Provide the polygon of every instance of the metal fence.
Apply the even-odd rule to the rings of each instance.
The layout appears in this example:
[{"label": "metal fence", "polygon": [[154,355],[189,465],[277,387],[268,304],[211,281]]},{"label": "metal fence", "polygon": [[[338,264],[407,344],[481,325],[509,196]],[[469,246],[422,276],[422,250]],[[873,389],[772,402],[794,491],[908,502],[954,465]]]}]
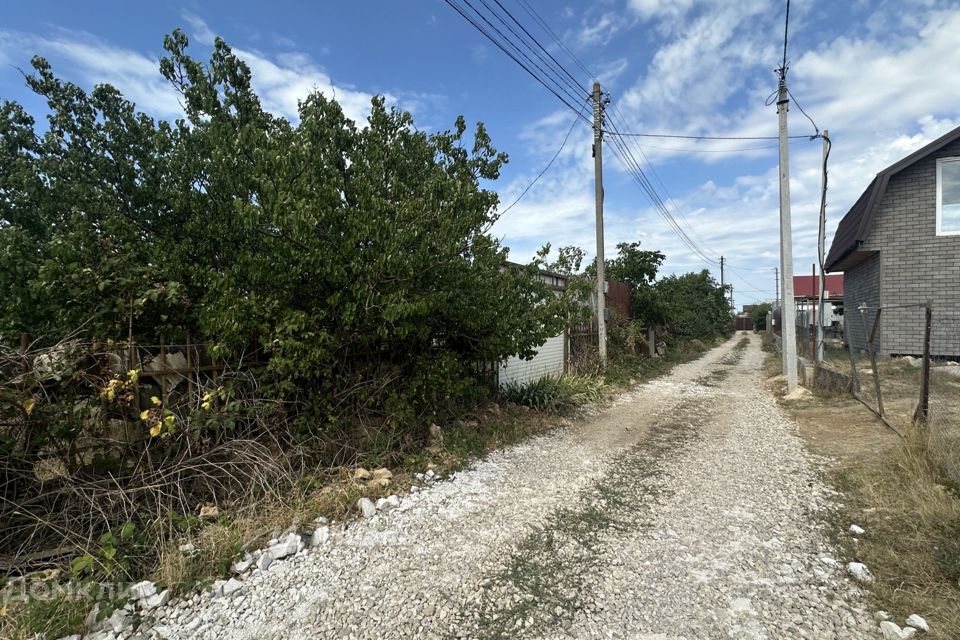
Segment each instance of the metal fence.
[{"label": "metal fence", "polygon": [[[893,429],[902,434],[914,424],[925,425],[936,449],[953,452],[950,463],[956,466],[960,478],[960,313],[937,309],[935,303],[873,307],[864,305],[846,310],[847,333],[825,331],[822,367],[849,376],[851,389],[855,397],[872,410]],[[816,343],[813,326],[797,326],[798,353],[811,362]]]}]

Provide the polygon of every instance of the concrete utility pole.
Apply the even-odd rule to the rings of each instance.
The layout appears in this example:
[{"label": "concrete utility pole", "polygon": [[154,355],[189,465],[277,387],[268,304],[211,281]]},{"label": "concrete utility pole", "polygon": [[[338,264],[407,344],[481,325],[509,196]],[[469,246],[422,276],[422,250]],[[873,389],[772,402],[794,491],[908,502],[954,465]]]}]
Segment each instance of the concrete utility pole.
[{"label": "concrete utility pole", "polygon": [[780,306],[780,302],[779,289],[780,285],[779,272],[779,268],[774,266],[775,276],[775,306],[778,307]]},{"label": "concrete utility pole", "polygon": [[822,197],[819,223],[818,254],[820,266],[819,297],[819,314],[817,318],[816,339],[816,362],[822,363],[824,356],[824,343],[823,328],[825,316],[825,274],[823,268],[825,261],[826,194],[827,186],[827,178],[826,165],[830,147],[829,130],[824,130],[822,135],[823,143]]},{"label": "concrete utility pole", "polygon": [[791,223],[787,117],[789,100],[786,79],[786,67],[781,68],[777,105],[779,121],[779,160],[781,269],[783,282],[782,323],[782,346],[783,362],[788,384],[788,392],[793,392],[797,387],[798,381],[795,304],[793,282],[792,233]]},{"label": "concrete utility pole", "polygon": [[725,300],[726,298],[726,294],[724,272],[724,268],[725,260],[723,256],[720,256],[720,279],[721,289],[723,293]]},{"label": "concrete utility pole", "polygon": [[597,278],[596,287],[598,338],[598,348],[601,365],[606,368],[607,360],[607,349],[605,315],[605,275],[603,221],[603,202],[604,196],[602,180],[602,131],[603,109],[601,88],[599,82],[594,82],[593,89],[594,138],[593,151],[595,170],[595,200],[596,222],[597,257],[596,274]]}]

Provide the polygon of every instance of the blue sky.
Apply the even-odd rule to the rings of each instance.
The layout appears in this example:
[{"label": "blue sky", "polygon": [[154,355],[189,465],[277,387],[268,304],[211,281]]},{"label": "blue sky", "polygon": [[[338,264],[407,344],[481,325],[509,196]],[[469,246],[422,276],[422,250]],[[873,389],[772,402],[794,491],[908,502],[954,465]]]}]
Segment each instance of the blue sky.
[{"label": "blue sky", "polygon": [[[297,100],[313,89],[335,94],[354,118],[362,119],[371,94],[382,94],[413,113],[419,129],[449,128],[458,114],[486,124],[497,147],[512,158],[494,187],[508,204],[550,160],[576,116],[440,0],[324,2],[33,2],[7,3],[0,27],[0,98],[19,101],[39,117],[45,106],[27,91],[17,67],[27,70],[31,54],[47,56],[59,75],[88,87],[101,81],[116,85],[143,110],[158,117],[175,118],[180,108],[156,69],[164,34],[179,26],[190,35],[193,56],[206,57],[214,34],[222,36],[250,65],[265,106],[278,114],[295,117]],[[833,137],[827,242],[838,221],[877,171],[960,123],[956,87],[960,85],[960,3],[935,0],[864,1],[793,0],[789,59],[791,90],[804,108]],[[635,131],[701,135],[776,135],[776,112],[763,101],[777,86],[773,72],[781,55],[783,2],[770,0],[604,0],[590,2],[529,0],[566,44],[603,83],[621,112],[624,125]],[[727,257],[737,305],[774,296],[773,267],[778,264],[777,156],[773,141],[699,142],[658,139],[641,141],[648,160],[705,252]],[[493,229],[512,250],[512,259],[525,260],[544,242],[594,249],[593,176],[589,129],[578,125],[551,170]],[[679,242],[607,149],[605,160],[607,253],[619,242],[636,240],[667,253],[666,273],[710,267]],[[815,258],[821,143],[798,140],[791,145],[795,270],[807,275]],[[809,133],[811,124],[794,108],[790,114],[791,133]],[[516,0],[500,0],[519,18],[533,25]],[[578,68],[558,50],[555,55],[573,72]]]}]

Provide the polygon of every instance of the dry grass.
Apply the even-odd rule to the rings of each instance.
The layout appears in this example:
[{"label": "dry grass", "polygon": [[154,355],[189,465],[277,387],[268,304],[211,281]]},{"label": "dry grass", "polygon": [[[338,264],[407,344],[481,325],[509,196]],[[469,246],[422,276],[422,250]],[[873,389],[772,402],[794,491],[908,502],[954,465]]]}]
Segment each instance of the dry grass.
[{"label": "dry grass", "polygon": [[[960,638],[960,495],[945,477],[942,460],[960,460],[960,447],[939,442],[931,447],[926,431],[910,428],[902,441],[864,406],[849,396],[831,394],[783,404],[797,421],[799,434],[814,453],[832,458],[833,464],[827,479],[845,494],[833,521],[835,538],[849,559],[865,563],[877,579],[870,589],[872,607],[889,611],[900,623],[913,612],[924,616],[931,626],[930,638]],[[867,532],[857,541],[845,533],[853,522],[864,528]],[[766,368],[779,375],[779,359],[767,358]],[[773,387],[782,384],[773,376],[767,382]]]},{"label": "dry grass", "polygon": [[943,485],[939,468],[930,457],[925,435],[918,430],[910,430],[905,441],[872,462],[851,465],[837,473],[837,483],[848,495],[847,516],[865,528],[867,533],[858,544],[844,539],[847,553],[868,565],[877,578],[871,590],[878,607],[884,608],[901,619],[913,613],[920,613],[932,624],[932,638],[960,638],[960,496]]}]

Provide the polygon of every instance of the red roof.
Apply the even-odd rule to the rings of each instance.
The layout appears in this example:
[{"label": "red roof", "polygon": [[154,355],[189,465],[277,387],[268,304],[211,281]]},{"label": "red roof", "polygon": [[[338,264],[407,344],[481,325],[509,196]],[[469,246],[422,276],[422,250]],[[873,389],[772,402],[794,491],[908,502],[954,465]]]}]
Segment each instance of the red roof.
[{"label": "red roof", "polygon": [[[815,277],[811,275],[793,277],[794,295],[795,298],[815,298],[819,297],[819,277]],[[843,274],[827,274],[825,282],[825,297],[830,298],[843,298]]]}]

